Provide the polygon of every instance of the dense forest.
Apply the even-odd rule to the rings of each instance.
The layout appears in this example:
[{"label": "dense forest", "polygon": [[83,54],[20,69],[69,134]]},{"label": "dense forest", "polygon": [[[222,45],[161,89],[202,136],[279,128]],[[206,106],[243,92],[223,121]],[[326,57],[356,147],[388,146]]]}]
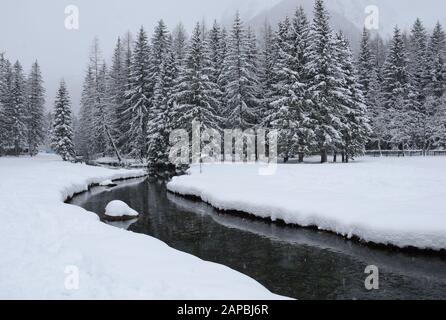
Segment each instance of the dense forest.
[{"label": "dense forest", "polygon": [[67,160],[78,156],[85,160],[108,156],[144,160],[151,166],[167,166],[169,162],[170,134],[175,129],[192,130],[192,121],[198,121],[203,129],[258,129],[277,130],[279,134],[278,153],[286,161],[295,156],[302,162],[307,155],[320,154],[322,162],[327,162],[329,154],[342,155],[342,161],[348,161],[368,149],[391,150],[419,149],[425,151],[446,146],[446,103],[444,94],[446,86],[446,37],[441,25],[437,24],[430,33],[418,19],[408,34],[395,26],[393,38],[386,42],[378,35],[364,29],[359,52],[354,55],[348,41],[341,32],[335,33],[330,26],[329,15],[322,0],[315,0],[314,17],[311,22],[301,7],[276,26],[266,25],[259,34],[245,25],[237,13],[231,27],[226,28],[216,22],[209,28],[198,22],[189,37],[180,23],[171,33],[161,19],[150,39],[143,26],[134,37],[129,33],[117,40],[111,63],[104,61],[97,38],[93,43],[85,78],[79,115],[74,119],[68,92],[62,81],[51,116],[45,114],[43,82],[38,63],[34,64],[28,76],[24,75],[20,63],[11,64],[4,56],[0,55],[0,154],[36,153],[46,136],[50,136],[52,148]]}]

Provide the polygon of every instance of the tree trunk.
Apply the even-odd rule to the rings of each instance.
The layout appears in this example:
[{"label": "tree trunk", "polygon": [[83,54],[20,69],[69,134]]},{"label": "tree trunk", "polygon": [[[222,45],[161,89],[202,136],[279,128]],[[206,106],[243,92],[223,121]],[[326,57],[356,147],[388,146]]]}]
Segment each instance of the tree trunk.
[{"label": "tree trunk", "polygon": [[288,155],[284,157],[284,163],[288,163],[289,159],[289,156]]},{"label": "tree trunk", "polygon": [[304,153],[302,152],[298,154],[298,161],[299,163],[303,163],[304,161]]},{"label": "tree trunk", "polygon": [[326,148],[322,148],[320,151],[321,155],[321,163],[327,163],[328,161],[328,157]]},{"label": "tree trunk", "polygon": [[342,159],[342,163],[345,163],[345,152],[343,152],[341,153]]},{"label": "tree trunk", "polygon": [[337,154],[336,150],[333,154],[333,163],[336,163],[337,161]]},{"label": "tree trunk", "polygon": [[116,155],[120,164],[122,163],[122,159],[120,155],[119,151],[108,129],[108,126],[106,126],[106,130],[108,137],[109,138]]}]

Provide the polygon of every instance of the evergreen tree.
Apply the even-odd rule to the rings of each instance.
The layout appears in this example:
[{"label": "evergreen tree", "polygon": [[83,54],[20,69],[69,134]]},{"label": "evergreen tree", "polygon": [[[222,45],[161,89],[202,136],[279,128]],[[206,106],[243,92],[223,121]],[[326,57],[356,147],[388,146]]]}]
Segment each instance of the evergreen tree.
[{"label": "evergreen tree", "polygon": [[192,131],[192,123],[196,122],[200,124],[200,129],[211,129],[220,130],[221,119],[218,115],[218,98],[216,95],[216,84],[210,81],[207,72],[208,62],[204,43],[201,32],[202,28],[198,22],[192,34],[184,67],[180,74],[174,97],[175,98],[172,115],[174,120],[173,124],[176,129],[186,129],[191,135]]},{"label": "evergreen tree", "polygon": [[130,150],[129,155],[144,159],[147,153],[147,118],[150,107],[152,90],[150,83],[150,49],[146,33],[142,27],[137,37],[132,58],[131,71],[129,89],[126,94],[126,101],[127,109],[123,112],[129,120],[129,129],[125,140],[128,141]]},{"label": "evergreen tree", "polygon": [[56,96],[54,113],[52,143],[51,145],[54,151],[61,156],[65,162],[75,155],[74,151],[73,140],[72,113],[71,114],[70,98],[64,81],[62,80]]},{"label": "evergreen tree", "polygon": [[388,55],[385,63],[383,67],[383,85],[382,89],[383,101],[387,119],[386,121],[389,125],[390,130],[388,136],[389,141],[397,145],[401,148],[405,148],[409,146],[410,141],[413,141],[413,133],[415,125],[414,121],[416,117],[413,103],[414,99],[413,89],[410,82],[410,75],[408,71],[408,65],[406,49],[403,37],[399,29],[395,26],[394,34]]},{"label": "evergreen tree", "polygon": [[175,62],[177,66],[177,68],[181,68],[184,64],[187,50],[187,42],[188,38],[187,33],[182,23],[179,23],[175,28],[173,31],[172,36],[173,37],[172,44],[172,49],[174,53],[175,57]]},{"label": "evergreen tree", "polygon": [[446,40],[446,36],[440,23],[437,23],[434,30],[429,42],[428,51],[428,78],[427,95],[432,95],[439,98],[444,94],[446,87],[446,69],[445,60]]},{"label": "evergreen tree", "polygon": [[45,90],[43,86],[43,80],[37,60],[32,66],[31,71],[27,80],[27,95],[26,99],[27,127],[27,139],[29,152],[31,156],[36,155],[38,151],[38,146],[42,143],[45,136],[44,127],[44,118]]},{"label": "evergreen tree", "polygon": [[208,64],[207,69],[207,73],[209,76],[209,80],[215,84],[216,91],[215,94],[219,102],[218,108],[221,112],[224,101],[223,96],[223,91],[220,85],[220,81],[223,69],[224,53],[222,49],[222,41],[224,41],[222,37],[222,31],[220,27],[215,20],[206,40],[206,52]]},{"label": "evergreen tree", "polygon": [[261,51],[259,59],[259,82],[262,94],[262,100],[259,113],[262,118],[261,124],[264,126],[268,126],[267,119],[271,111],[270,103],[272,102],[273,89],[274,81],[274,69],[276,56],[275,52],[276,48],[275,43],[276,39],[273,31],[271,26],[266,22],[263,31],[263,40],[261,44]]},{"label": "evergreen tree", "polygon": [[124,95],[121,103],[117,107],[117,123],[116,130],[118,135],[117,139],[117,144],[120,151],[124,154],[130,154],[130,147],[129,135],[127,134],[130,130],[130,118],[131,114],[125,112],[129,107],[128,103],[127,94],[130,89],[131,70],[132,56],[133,55],[132,48],[132,35],[128,32],[123,39],[123,60],[122,64],[123,72],[123,77],[122,82],[119,86],[123,86]]},{"label": "evergreen tree", "polygon": [[173,105],[172,96],[177,75],[177,71],[175,63],[175,54],[172,47],[172,40],[169,36],[165,51],[162,56],[159,72],[155,81],[153,101],[153,105],[150,113],[147,127],[148,141],[148,159],[149,169],[153,170],[158,172],[169,168],[169,137],[173,129],[172,116],[172,107]]},{"label": "evergreen tree", "polygon": [[348,43],[342,34],[338,34],[336,38],[335,47],[336,64],[338,67],[338,77],[342,79],[342,87],[338,92],[337,100],[341,107],[342,131],[341,129],[342,139],[341,146],[343,157],[343,161],[348,162],[356,156],[362,156],[365,151],[365,146],[369,138],[371,130],[367,116],[367,111],[362,90],[357,77],[353,61],[353,56]]},{"label": "evergreen tree", "polygon": [[358,61],[358,81],[361,86],[367,101],[370,97],[371,85],[372,79],[374,75],[375,67],[374,58],[372,54],[370,40],[370,34],[368,30],[364,28],[360,45],[360,51]]},{"label": "evergreen tree", "polygon": [[89,66],[84,81],[81,99],[80,115],[79,124],[76,131],[76,149],[77,153],[83,156],[87,160],[92,158],[95,152],[95,144],[93,132],[95,131],[93,123],[95,108],[95,81],[93,72],[91,66]]},{"label": "evergreen tree", "polygon": [[332,34],[329,24],[329,15],[325,8],[322,0],[316,0],[314,10],[314,18],[311,31],[311,45],[309,55],[309,76],[310,80],[308,90],[311,102],[310,109],[311,125],[317,141],[321,156],[321,162],[324,163],[328,161],[327,153],[330,148],[333,148],[342,141],[340,130],[342,126],[339,107],[337,100],[338,90],[341,85],[341,81],[336,74],[337,70],[334,54],[334,48]]},{"label": "evergreen tree", "polygon": [[13,150],[15,155],[19,155],[21,151],[25,148],[27,139],[26,124],[27,118],[25,106],[26,100],[26,85],[22,67],[18,60],[8,72],[12,72],[7,77],[9,94],[7,96],[7,102],[4,109],[7,123],[8,121],[7,130],[7,141],[9,141],[9,146],[11,150]]},{"label": "evergreen tree", "polygon": [[8,103],[7,99],[8,91],[7,79],[8,67],[9,63],[2,52],[0,55],[0,156],[4,154],[7,147],[7,132],[8,122],[6,116],[6,112],[5,107]]},{"label": "evergreen tree", "polygon": [[223,75],[226,86],[226,108],[225,115],[228,119],[227,126],[233,128],[237,128],[244,130],[251,128],[256,124],[256,113],[258,106],[258,99],[257,95],[258,81],[252,72],[253,68],[253,61],[249,61],[250,49],[250,45],[242,22],[237,12],[228,41],[228,50],[225,61]]}]

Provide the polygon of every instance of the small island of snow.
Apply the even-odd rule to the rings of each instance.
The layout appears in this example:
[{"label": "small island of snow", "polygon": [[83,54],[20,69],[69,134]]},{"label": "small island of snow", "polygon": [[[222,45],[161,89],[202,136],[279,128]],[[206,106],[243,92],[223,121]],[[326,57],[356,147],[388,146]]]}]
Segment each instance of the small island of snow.
[{"label": "small island of snow", "polygon": [[139,215],[140,214],[128,206],[125,202],[117,200],[114,200],[109,203],[106,207],[105,212],[105,216],[106,220],[115,221],[121,221],[130,220],[138,217]]}]

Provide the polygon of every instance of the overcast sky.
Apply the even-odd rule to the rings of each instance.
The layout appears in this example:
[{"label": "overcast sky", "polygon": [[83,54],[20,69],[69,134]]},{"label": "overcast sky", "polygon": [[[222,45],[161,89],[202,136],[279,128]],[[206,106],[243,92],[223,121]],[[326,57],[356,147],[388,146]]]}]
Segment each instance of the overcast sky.
[{"label": "overcast sky", "polygon": [[[197,22],[204,18],[211,23],[213,19],[221,20],[233,15],[238,8],[244,16],[253,15],[257,12],[275,4],[280,0],[142,0],[8,0],[2,2],[2,7],[0,11],[0,52],[6,52],[6,56],[11,60],[20,59],[27,73],[32,62],[37,59],[41,65],[47,90],[47,105],[52,105],[58,82],[63,76],[68,84],[73,99],[73,109],[78,110],[81,87],[88,58],[89,49],[92,41],[95,36],[99,37],[101,48],[106,59],[110,59],[117,37],[129,30],[135,33],[142,24],[150,34],[158,20],[162,18],[171,29],[181,20],[188,30]],[[65,25],[65,8],[69,5],[76,5],[79,9],[79,30],[66,30]]]}]

